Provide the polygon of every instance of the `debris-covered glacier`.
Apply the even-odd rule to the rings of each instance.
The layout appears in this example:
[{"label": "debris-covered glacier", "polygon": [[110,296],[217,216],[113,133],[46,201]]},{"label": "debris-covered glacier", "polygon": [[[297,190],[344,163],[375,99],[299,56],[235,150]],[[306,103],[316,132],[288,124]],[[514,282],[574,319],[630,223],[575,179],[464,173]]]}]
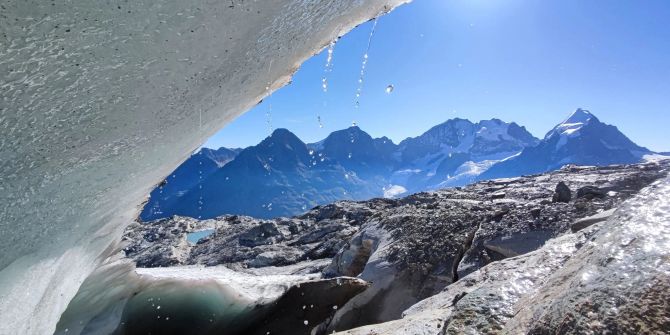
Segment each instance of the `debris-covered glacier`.
[{"label": "debris-covered glacier", "polygon": [[0,334],[47,334],[53,332],[57,320],[88,274],[113,251],[125,225],[133,220],[149,190],[199,146],[208,136],[285,84],[303,61],[355,26],[388,11],[407,0],[376,0],[178,1],[91,2],[79,0],[64,2],[26,1],[4,1],[0,15],[0,246]]}]

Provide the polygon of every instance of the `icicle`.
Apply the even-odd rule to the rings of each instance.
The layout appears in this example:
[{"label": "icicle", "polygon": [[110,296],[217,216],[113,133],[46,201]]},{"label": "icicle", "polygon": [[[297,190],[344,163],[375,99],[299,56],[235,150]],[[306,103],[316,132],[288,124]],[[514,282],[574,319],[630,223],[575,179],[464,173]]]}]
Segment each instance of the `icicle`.
[{"label": "icicle", "polygon": [[361,66],[360,75],[358,81],[358,85],[355,98],[355,108],[358,109],[360,105],[360,99],[362,92],[363,85],[365,72],[368,60],[371,43],[373,37],[377,26],[378,19],[376,18],[374,21],[368,40],[367,46],[364,54]]}]

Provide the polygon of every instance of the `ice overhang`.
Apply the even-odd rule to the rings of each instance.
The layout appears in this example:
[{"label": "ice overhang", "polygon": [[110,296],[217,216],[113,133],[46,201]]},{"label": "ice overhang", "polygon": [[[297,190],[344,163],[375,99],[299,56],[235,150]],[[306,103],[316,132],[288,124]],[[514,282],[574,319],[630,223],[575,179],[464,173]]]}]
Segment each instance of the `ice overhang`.
[{"label": "ice overhang", "polygon": [[77,0],[26,1],[10,0],[0,6],[0,194],[0,333],[45,334],[52,332],[60,315],[84,279],[100,261],[113,252],[123,227],[134,217],[151,187],[161,180],[207,138],[237,116],[251,108],[272,91],[288,83],[300,64],[336,38],[362,23],[408,0],[299,0],[89,1]]}]

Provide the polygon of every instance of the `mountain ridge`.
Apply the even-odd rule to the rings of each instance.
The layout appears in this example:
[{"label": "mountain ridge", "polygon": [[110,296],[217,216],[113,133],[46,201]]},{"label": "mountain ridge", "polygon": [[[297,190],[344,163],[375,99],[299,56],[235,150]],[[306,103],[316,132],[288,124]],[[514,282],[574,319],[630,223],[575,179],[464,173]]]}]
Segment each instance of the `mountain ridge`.
[{"label": "mountain ridge", "polygon": [[[175,172],[190,169],[190,182],[169,181],[152,192],[150,201],[142,212],[141,219],[150,220],[175,215],[184,215],[199,218],[211,218],[225,214],[240,214],[266,218],[295,215],[315,206],[339,200],[364,200],[375,197],[392,197],[427,190],[466,185],[479,180],[535,174],[555,170],[566,164],[599,165],[638,163],[651,151],[632,142],[614,126],[604,124],[590,112],[580,108],[552,129],[541,139],[536,138],[522,126],[495,118],[476,122],[459,118],[451,119],[435,126],[418,136],[408,138],[396,144],[387,137],[375,138],[356,126],[332,132],[323,140],[313,143],[306,143],[287,129],[277,129],[257,145],[241,149],[203,149],[180,166]],[[200,158],[197,166],[191,161]]]}]

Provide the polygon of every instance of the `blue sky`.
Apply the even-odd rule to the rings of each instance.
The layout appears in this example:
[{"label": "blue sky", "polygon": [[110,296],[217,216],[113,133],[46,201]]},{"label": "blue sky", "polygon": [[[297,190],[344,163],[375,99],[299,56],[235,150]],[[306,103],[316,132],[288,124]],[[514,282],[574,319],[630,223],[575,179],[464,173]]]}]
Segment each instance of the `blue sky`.
[{"label": "blue sky", "polygon": [[[541,137],[576,108],[587,108],[604,122],[616,125],[636,143],[658,151],[670,150],[669,132],[670,116],[670,1],[664,0],[570,0],[550,1],[528,0],[416,0],[380,18],[372,41],[359,110],[354,108],[358,77],[372,22],[363,24],[339,40],[334,51],[332,71],[328,74],[329,90],[325,94],[320,87],[327,55],[325,51],[307,61],[297,73],[292,84],[276,92],[268,99],[227,126],[206,143],[207,147],[244,147],[257,144],[269,134],[266,114],[271,103],[272,127],[290,129],[306,142],[317,142],[333,131],[351,126],[353,120],[373,137],[388,136],[396,143],[409,136],[416,136],[433,126],[456,116],[476,121],[495,117],[525,125],[534,135]],[[391,94],[386,94],[385,89],[391,83],[395,88]],[[324,128],[318,127],[317,114],[321,116]]]}]

